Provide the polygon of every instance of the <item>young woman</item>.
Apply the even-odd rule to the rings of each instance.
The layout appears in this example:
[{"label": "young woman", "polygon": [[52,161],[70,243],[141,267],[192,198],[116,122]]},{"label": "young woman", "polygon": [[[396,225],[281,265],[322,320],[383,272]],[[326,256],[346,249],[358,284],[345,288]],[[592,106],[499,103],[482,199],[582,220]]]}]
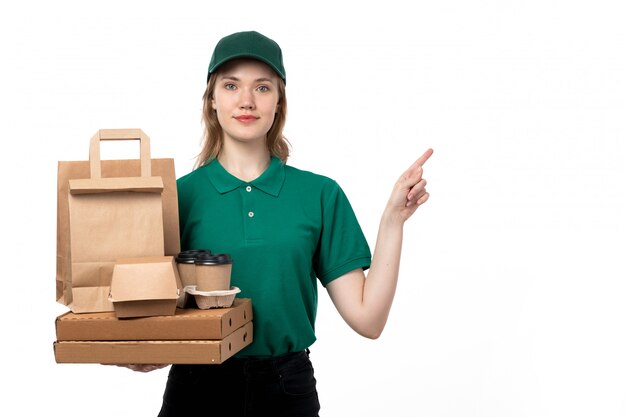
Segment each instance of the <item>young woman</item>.
[{"label": "young woman", "polygon": [[[280,47],[272,40],[256,32],[240,32],[225,37],[216,45],[210,64],[203,114],[207,133],[195,169],[178,180],[182,250],[208,248],[217,253],[229,253],[233,259],[231,283],[242,290],[239,296],[251,298],[254,310],[254,342],[222,365],[172,365],[159,416],[206,415],[317,416],[320,408],[308,348],[315,340],[314,327],[317,305],[317,280],[325,287],[343,319],[358,333],[369,338],[377,338],[385,326],[397,283],[404,223],[429,197],[422,174],[422,166],[433,152],[429,149],[400,177],[394,187],[382,217],[373,257],[349,201],[336,182],[326,177],[286,166],[289,148],[282,132],[287,112],[285,89],[286,78]],[[152,370],[151,366],[136,366],[136,370]],[[363,271],[369,268],[367,279]]]}]

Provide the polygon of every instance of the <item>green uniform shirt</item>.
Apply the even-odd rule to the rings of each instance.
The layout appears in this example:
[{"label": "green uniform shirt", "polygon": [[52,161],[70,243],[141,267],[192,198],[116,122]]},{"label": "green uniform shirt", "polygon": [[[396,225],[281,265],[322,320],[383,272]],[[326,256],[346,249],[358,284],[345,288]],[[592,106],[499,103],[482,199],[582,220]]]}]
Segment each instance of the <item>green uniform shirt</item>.
[{"label": "green uniform shirt", "polygon": [[368,268],[371,261],[370,249],[348,200],[338,184],[331,179],[285,165],[277,158],[273,157],[269,166],[260,177],[248,183],[230,175],[216,159],[177,180],[182,249],[208,249],[215,253],[228,253],[233,259],[231,284],[241,289],[238,297],[251,298],[254,312],[254,339],[252,344],[240,352],[237,356],[273,356],[306,349],[316,340],[314,330],[317,305],[317,278],[325,286],[334,279],[357,268]]}]

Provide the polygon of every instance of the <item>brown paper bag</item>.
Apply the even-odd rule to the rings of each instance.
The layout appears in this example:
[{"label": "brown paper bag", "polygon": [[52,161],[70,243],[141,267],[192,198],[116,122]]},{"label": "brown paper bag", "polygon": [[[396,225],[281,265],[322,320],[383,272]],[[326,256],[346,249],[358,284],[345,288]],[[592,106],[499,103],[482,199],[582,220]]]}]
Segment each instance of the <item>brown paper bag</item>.
[{"label": "brown paper bag", "polygon": [[[57,258],[57,301],[68,306],[75,313],[113,311],[113,305],[108,299],[113,266],[116,259],[131,257],[175,255],[180,251],[176,181],[173,159],[150,159],[149,138],[140,129],[110,129],[98,131],[91,139],[89,161],[60,161],[58,168]],[[140,140],[140,160],[100,160],[100,144],[101,140]]]}]

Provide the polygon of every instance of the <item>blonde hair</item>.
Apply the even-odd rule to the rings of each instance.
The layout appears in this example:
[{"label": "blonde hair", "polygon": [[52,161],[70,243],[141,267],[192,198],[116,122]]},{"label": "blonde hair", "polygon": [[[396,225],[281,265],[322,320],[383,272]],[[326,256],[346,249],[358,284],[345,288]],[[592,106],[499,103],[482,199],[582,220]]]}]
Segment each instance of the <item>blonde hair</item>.
[{"label": "blonde hair", "polygon": [[[207,164],[218,156],[223,146],[223,131],[211,102],[215,88],[217,76],[220,71],[215,71],[209,78],[206,89],[203,96],[203,108],[202,117],[205,130],[204,133],[201,150],[197,158],[194,168],[198,168]],[[277,157],[285,164],[287,160],[290,152],[290,145],[287,139],[283,134],[283,129],[286,121],[287,107],[285,84],[283,80],[278,77],[279,106],[273,123],[266,136],[266,141],[267,147],[271,155]]]}]

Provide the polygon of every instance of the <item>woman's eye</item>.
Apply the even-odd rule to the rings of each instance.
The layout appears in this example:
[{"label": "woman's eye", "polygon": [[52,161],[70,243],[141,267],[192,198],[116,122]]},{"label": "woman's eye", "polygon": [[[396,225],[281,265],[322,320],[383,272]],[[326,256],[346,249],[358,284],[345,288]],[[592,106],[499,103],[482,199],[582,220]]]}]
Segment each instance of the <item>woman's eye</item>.
[{"label": "woman's eye", "polygon": [[261,86],[257,87],[258,90],[262,92],[266,92],[270,90],[269,89],[267,86]]},{"label": "woman's eye", "polygon": [[236,88],[236,86],[235,85],[231,83],[226,83],[224,87],[231,90]]}]

